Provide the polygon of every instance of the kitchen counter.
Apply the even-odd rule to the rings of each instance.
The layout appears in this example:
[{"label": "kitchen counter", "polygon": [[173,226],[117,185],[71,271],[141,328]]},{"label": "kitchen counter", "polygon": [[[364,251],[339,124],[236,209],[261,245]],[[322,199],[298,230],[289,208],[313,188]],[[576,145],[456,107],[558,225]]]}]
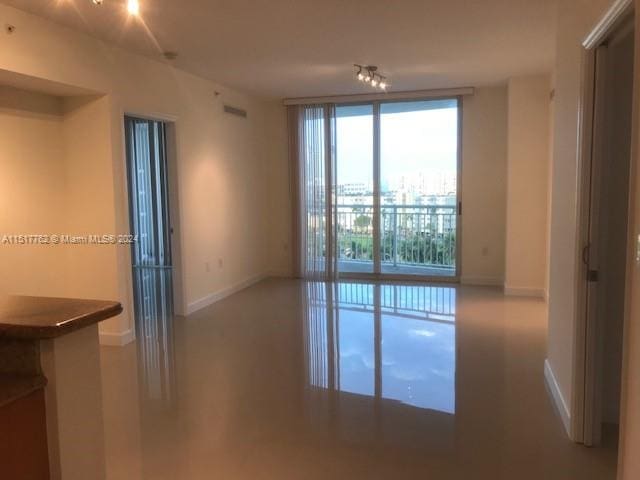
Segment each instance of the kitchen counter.
[{"label": "kitchen counter", "polygon": [[[104,441],[98,323],[122,313],[122,304],[113,301],[0,295],[0,407],[7,418],[23,418],[20,422],[14,421],[6,438],[19,439],[29,422],[25,419],[39,418],[40,425],[31,425],[35,432],[39,427],[45,436],[45,455],[48,451],[47,477],[52,480],[73,479],[105,480],[105,465]],[[42,415],[16,417],[11,409],[18,410],[23,404],[30,408],[42,408]],[[0,451],[10,452],[11,442]]]},{"label": "kitchen counter", "polygon": [[122,306],[117,302],[94,300],[5,295],[0,297],[0,338],[29,339],[49,339],[58,337],[117,315],[122,312]]}]

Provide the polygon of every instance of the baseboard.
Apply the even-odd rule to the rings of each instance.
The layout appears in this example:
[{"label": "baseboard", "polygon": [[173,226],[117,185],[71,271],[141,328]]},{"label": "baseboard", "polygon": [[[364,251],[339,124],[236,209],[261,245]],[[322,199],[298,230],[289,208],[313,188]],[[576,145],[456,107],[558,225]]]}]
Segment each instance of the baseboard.
[{"label": "baseboard", "polygon": [[557,412],[561,418],[564,427],[568,437],[571,438],[571,415],[569,409],[560,389],[550,364],[548,359],[546,359],[544,365],[544,375],[546,384],[551,396]]},{"label": "baseboard", "polygon": [[99,341],[101,345],[108,346],[122,346],[126,345],[131,342],[135,340],[135,335],[133,329],[128,330],[120,333],[99,332]]},{"label": "baseboard", "polygon": [[546,294],[545,289],[540,288],[520,287],[509,286],[505,284],[504,289],[505,295],[509,296],[532,297],[546,299]]},{"label": "baseboard", "polygon": [[290,272],[281,271],[275,270],[269,270],[265,276],[265,277],[282,278],[294,278],[293,274]]},{"label": "baseboard", "polygon": [[255,284],[268,277],[268,274],[260,274],[221,290],[210,294],[187,305],[186,314],[187,315],[194,313],[223,299]]},{"label": "baseboard", "polygon": [[504,283],[504,278],[485,277],[461,276],[460,282],[462,285],[479,286],[497,286],[502,287]]}]

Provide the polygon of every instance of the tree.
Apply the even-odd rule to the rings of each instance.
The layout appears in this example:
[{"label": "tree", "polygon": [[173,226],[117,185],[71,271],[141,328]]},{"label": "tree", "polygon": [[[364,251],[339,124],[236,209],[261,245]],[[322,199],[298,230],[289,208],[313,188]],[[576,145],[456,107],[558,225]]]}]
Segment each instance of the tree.
[{"label": "tree", "polygon": [[371,219],[369,216],[365,215],[359,215],[354,221],[354,225],[356,228],[363,229],[367,229],[371,224]]}]

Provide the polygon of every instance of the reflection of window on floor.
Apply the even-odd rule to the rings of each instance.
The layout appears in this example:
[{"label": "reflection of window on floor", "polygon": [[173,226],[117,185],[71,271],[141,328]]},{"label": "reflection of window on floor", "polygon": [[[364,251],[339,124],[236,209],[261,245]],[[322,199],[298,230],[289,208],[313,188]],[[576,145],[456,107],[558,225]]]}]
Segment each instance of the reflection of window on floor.
[{"label": "reflection of window on floor", "polygon": [[[455,289],[450,287],[379,285],[349,283],[329,284],[308,282],[306,290],[306,346],[309,382],[311,386],[398,401],[411,406],[453,414],[455,409]],[[376,339],[376,324],[379,324],[379,333]],[[376,391],[376,378],[380,382]]]},{"label": "reflection of window on floor", "polygon": [[338,309],[338,350],[339,380],[337,384],[339,391],[373,396],[375,387],[374,323],[373,312],[357,312],[344,309]]},{"label": "reflection of window on floor", "polygon": [[455,413],[455,324],[411,319],[382,314],[382,397],[397,400],[416,407],[432,409],[448,413]]}]

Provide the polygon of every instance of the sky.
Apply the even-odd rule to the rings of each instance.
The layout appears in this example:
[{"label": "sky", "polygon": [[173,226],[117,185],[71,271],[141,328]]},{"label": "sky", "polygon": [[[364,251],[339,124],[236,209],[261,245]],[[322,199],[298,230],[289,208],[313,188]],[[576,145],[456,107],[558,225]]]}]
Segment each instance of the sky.
[{"label": "sky", "polygon": [[[424,105],[434,107],[434,101],[429,102],[414,102],[381,104],[381,183],[384,191],[392,175],[415,175],[419,172],[448,172],[455,174],[457,169],[458,127],[457,108],[448,101],[436,106],[445,108],[423,109]],[[353,183],[372,184],[373,176],[373,121],[371,105],[337,107],[337,165],[338,184]]]}]

